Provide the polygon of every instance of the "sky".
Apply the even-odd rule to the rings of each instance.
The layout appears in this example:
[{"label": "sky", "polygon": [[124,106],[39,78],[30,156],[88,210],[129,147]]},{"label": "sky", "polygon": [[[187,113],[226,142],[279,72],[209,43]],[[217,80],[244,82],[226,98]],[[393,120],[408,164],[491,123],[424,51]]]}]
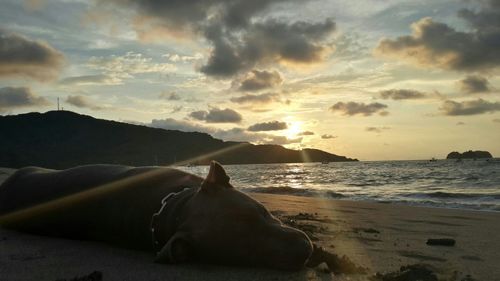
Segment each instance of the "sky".
[{"label": "sky", "polygon": [[495,156],[500,157],[500,0],[425,0],[421,1],[391,0],[253,0],[87,0],[0,0],[0,115],[56,110],[58,97],[63,109],[100,118],[168,129],[205,132],[224,140],[247,141],[257,144],[277,144],[296,149],[309,147],[364,160],[393,160],[443,158],[451,151],[488,150]]}]

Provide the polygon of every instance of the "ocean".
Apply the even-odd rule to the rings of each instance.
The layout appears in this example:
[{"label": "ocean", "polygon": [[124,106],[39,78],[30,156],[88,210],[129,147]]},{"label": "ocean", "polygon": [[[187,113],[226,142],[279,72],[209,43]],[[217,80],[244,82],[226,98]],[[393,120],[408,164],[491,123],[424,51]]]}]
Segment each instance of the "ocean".
[{"label": "ocean", "polygon": [[[223,165],[233,185],[244,192],[257,192],[306,196],[313,196],[346,200],[356,200],[449,208],[495,211],[500,211],[500,159],[463,160],[459,163],[455,160],[419,161],[383,161],[315,163],[262,164],[252,165]],[[208,173],[208,166],[196,166],[192,167],[176,167],[203,177]]]}]

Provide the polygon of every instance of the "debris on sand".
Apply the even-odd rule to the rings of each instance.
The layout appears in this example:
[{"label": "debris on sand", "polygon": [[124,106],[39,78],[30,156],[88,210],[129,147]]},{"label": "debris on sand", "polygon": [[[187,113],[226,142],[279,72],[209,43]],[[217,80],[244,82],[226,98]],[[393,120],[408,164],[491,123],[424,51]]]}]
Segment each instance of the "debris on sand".
[{"label": "debris on sand", "polygon": [[354,229],[353,227],[353,232],[357,233],[361,232],[368,233],[376,234],[380,234],[380,231],[377,230],[373,228],[367,228],[359,227],[355,227]]},{"label": "debris on sand", "polygon": [[[319,233],[323,233],[323,234],[328,232],[328,228],[318,223],[325,222],[329,222],[329,219],[324,219],[318,218],[316,214],[306,213],[300,213],[296,215],[285,215],[274,212],[273,215],[277,216],[283,223],[291,227],[301,230],[307,234],[309,238],[313,241],[320,241],[316,234]],[[308,223],[302,221],[304,221],[310,222]]]},{"label": "debris on sand", "polygon": [[313,243],[313,252],[306,266],[309,267],[315,267],[325,262],[329,270],[335,274],[367,274],[367,269],[362,267],[358,266],[354,263],[346,256],[339,257],[338,255],[329,252],[320,247]]},{"label": "debris on sand", "polygon": [[95,271],[87,275],[79,277],[75,277],[71,279],[59,279],[55,281],[101,281],[103,278],[102,272],[98,271]]},{"label": "debris on sand", "polygon": [[444,238],[440,238],[438,239],[428,239],[426,243],[427,245],[434,246],[454,246],[456,242],[454,239]]},{"label": "debris on sand", "polygon": [[410,265],[402,266],[399,271],[391,272],[383,274],[381,273],[377,273],[370,279],[373,281],[439,281],[436,275],[430,266],[423,264],[414,264]]}]

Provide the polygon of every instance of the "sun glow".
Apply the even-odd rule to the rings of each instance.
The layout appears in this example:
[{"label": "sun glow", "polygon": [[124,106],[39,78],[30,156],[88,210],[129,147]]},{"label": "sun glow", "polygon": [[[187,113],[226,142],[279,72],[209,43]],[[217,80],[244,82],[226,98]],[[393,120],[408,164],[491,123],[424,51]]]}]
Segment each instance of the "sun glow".
[{"label": "sun glow", "polygon": [[286,137],[290,139],[291,138],[296,138],[301,131],[301,128],[302,122],[296,121],[290,121],[292,122],[288,122],[288,129],[284,132]]}]

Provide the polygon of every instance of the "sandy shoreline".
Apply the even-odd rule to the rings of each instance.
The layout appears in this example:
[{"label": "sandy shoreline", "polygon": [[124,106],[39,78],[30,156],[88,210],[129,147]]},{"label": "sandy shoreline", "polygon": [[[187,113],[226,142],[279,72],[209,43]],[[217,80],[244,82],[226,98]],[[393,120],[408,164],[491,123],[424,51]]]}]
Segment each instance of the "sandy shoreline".
[{"label": "sandy shoreline", "polygon": [[[314,242],[339,255],[346,255],[357,264],[368,268],[371,272],[396,270],[402,265],[424,263],[434,266],[436,272],[448,279],[457,270],[462,277],[469,273],[476,280],[500,280],[500,268],[496,265],[500,259],[500,241],[496,238],[500,232],[500,212],[471,211],[420,207],[282,195],[249,194],[260,201],[285,222],[297,226],[310,234]],[[96,270],[103,272],[103,280],[348,280],[367,280],[367,276],[345,276],[340,278],[324,272],[324,267],[293,272],[285,272],[261,269],[213,266],[209,265],[164,265],[152,263],[152,254],[115,248],[99,243],[87,241],[76,241],[29,235],[0,228],[0,280],[57,280],[86,275]],[[454,238],[457,245],[450,247],[425,245],[428,238]],[[0,183],[5,176],[4,172],[0,177]]]}]

